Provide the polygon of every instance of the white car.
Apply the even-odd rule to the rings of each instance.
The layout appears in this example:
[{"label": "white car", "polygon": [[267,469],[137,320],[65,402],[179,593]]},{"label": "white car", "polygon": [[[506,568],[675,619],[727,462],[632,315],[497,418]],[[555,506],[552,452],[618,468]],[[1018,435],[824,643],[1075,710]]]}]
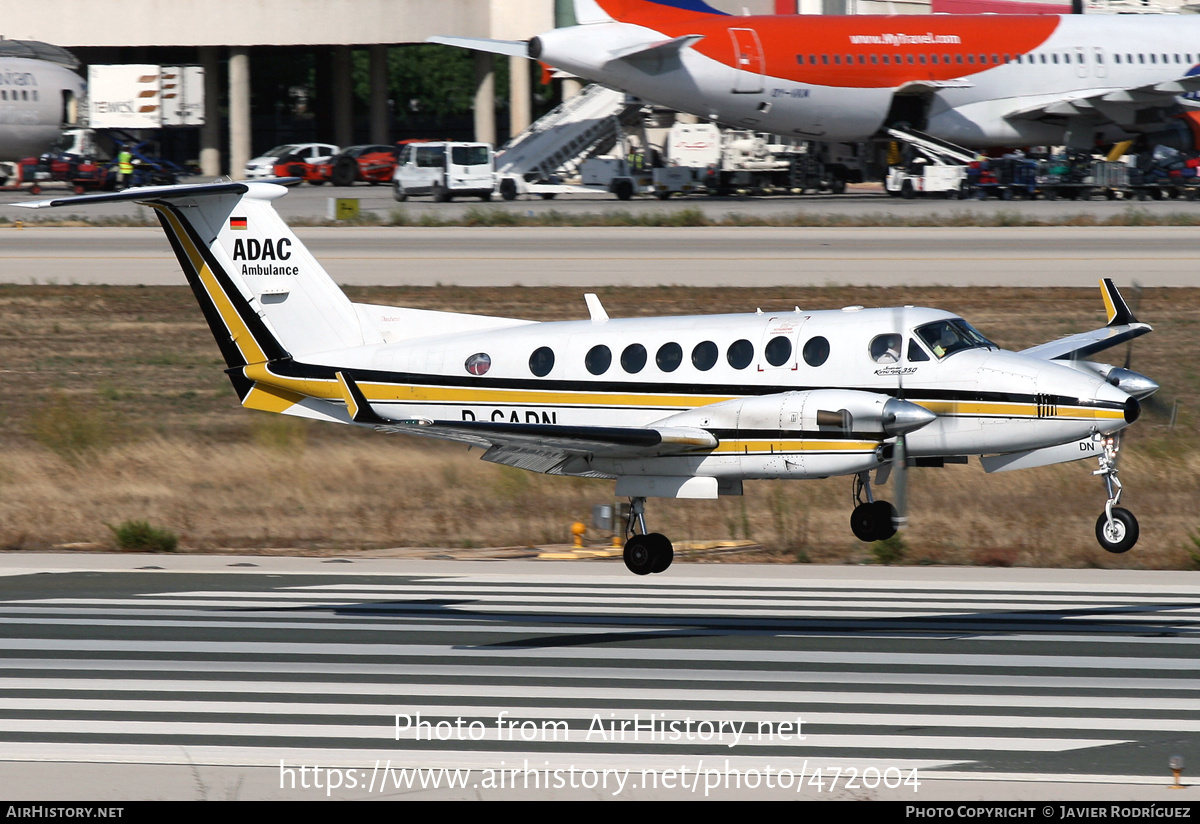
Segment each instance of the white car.
[{"label": "white car", "polygon": [[291,156],[305,163],[314,164],[326,161],[333,155],[339,152],[339,148],[333,144],[315,143],[301,143],[276,146],[263,154],[248,161],[245,167],[246,178],[274,177],[274,168],[281,158]]}]

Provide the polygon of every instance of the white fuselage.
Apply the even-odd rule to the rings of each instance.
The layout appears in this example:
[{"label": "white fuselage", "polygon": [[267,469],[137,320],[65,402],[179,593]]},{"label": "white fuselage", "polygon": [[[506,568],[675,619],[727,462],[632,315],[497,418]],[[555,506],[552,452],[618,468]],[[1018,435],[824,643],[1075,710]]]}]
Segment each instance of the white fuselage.
[{"label": "white fuselage", "polygon": [[78,105],[84,91],[84,83],[79,75],[64,66],[45,61],[22,58],[0,58],[0,161],[13,161],[30,156],[36,156],[51,149],[65,128],[75,124]]}]

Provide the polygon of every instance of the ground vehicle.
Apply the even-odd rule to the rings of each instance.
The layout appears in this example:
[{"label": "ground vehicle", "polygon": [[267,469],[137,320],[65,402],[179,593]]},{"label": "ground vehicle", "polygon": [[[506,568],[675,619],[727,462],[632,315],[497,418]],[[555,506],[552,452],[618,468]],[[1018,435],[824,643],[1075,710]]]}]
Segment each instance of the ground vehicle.
[{"label": "ground vehicle", "polygon": [[339,151],[336,145],[322,143],[300,143],[296,144],[284,144],[273,148],[259,156],[248,161],[245,167],[246,178],[259,178],[276,176],[275,166],[282,160],[286,158],[293,162],[316,164],[324,161]]},{"label": "ground vehicle", "polygon": [[[1118,433],[1140,417],[1140,400],[1159,389],[1151,379],[1128,370],[1081,359],[1152,331],[1136,319],[1109,278],[1101,283],[1108,324],[1018,352],[1001,350],[957,314],[922,306],[764,311],[694,317],[609,317],[596,294],[585,295],[588,319],[548,322],[352,303],[275,211],[272,201],[288,193],[283,186],[256,182],[162,187],[19,204],[27,209],[132,200],[155,209],[227,363],[226,371],[242,404],[248,408],[480,446],[485,460],[547,474],[616,479],[616,495],[632,498],[624,562],[636,574],[663,572],[674,558],[670,540],[645,528],[646,497],[703,498],[742,494],[743,480],[850,476],[856,502],[850,528],[862,541],[886,540],[904,523],[904,483],[910,461],[937,467],[978,455],[989,473],[1096,458],[1109,495],[1096,524],[1097,540],[1109,552],[1125,552],[1137,542],[1137,520],[1121,507],[1117,474]],[[892,475],[898,507],[872,496],[872,471],[877,485]]]},{"label": "ground vehicle", "polygon": [[364,181],[374,186],[391,180],[397,160],[398,149],[394,146],[375,144],[367,144],[348,147],[318,165],[315,171],[316,178],[310,182],[329,180],[334,186],[342,187],[352,185],[358,181]]},{"label": "ground vehicle", "polygon": [[401,202],[413,195],[428,195],[438,202],[445,202],[457,197],[477,197],[485,201],[490,200],[495,184],[495,163],[492,145],[485,143],[429,142],[404,145],[393,175],[394,198]]}]

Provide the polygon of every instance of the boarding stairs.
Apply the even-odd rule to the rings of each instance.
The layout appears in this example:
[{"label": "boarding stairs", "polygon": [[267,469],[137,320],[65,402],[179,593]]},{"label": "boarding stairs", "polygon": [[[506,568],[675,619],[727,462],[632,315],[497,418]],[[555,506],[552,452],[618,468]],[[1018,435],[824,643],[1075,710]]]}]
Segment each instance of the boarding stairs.
[{"label": "boarding stairs", "polygon": [[[509,141],[497,155],[497,176],[501,183],[501,192],[507,197],[506,191],[520,193],[530,190],[526,183],[551,183],[577,174],[584,160],[607,152],[617,143],[625,129],[640,124],[643,103],[619,92],[593,83],[583,89]],[[505,179],[516,182],[516,187],[504,184]]]}]

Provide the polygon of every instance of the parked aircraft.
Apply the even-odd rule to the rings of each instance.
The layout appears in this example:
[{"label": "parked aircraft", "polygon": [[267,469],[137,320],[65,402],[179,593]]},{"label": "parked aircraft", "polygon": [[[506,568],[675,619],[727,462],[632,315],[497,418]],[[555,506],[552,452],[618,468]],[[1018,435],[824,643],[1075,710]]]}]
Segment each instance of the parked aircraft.
[{"label": "parked aircraft", "polygon": [[72,69],[79,64],[67,51],[49,45],[30,41],[0,40],[0,185],[12,173],[11,162],[26,157],[39,155],[51,149],[67,127],[77,124],[78,107],[84,92],[84,80]]},{"label": "parked aircraft", "polygon": [[714,9],[701,0],[574,0],[577,25],[552,30],[525,42],[437,36],[432,41],[512,55],[525,55],[566,72],[672,108],[742,128],[823,141],[857,141],[883,136],[885,128],[902,124],[967,147],[1065,145],[1086,148],[1139,134],[1181,148],[1200,147],[1200,116],[1189,98],[1200,92],[1200,18],[1188,15],[1068,15],[732,16]]},{"label": "parked aircraft", "polygon": [[[271,202],[287,192],[276,183],[248,182],[155,187],[22,204],[30,209],[132,200],[154,208],[215,337],[243,407],[481,446],[484,460],[550,474],[615,479],[617,495],[632,498],[624,560],[634,573],[662,572],[674,557],[670,540],[646,526],[644,504],[647,497],[710,498],[740,494],[747,479],[804,479],[849,475],[858,504],[851,515],[852,532],[866,542],[890,537],[903,522],[905,467],[964,462],[974,454],[993,472],[1096,457],[1109,494],[1095,531],[1104,549],[1124,553],[1138,540],[1138,521],[1121,506],[1116,460],[1119,432],[1138,418],[1140,401],[1159,387],[1133,371],[1080,360],[1151,330],[1136,320],[1109,279],[1101,283],[1109,324],[1020,352],[1003,351],[961,317],[929,307],[801,309],[697,317],[611,318],[595,294],[586,294],[587,320],[543,322],[352,303],[280,218]],[[897,505],[874,498],[875,484],[894,473]]]}]

